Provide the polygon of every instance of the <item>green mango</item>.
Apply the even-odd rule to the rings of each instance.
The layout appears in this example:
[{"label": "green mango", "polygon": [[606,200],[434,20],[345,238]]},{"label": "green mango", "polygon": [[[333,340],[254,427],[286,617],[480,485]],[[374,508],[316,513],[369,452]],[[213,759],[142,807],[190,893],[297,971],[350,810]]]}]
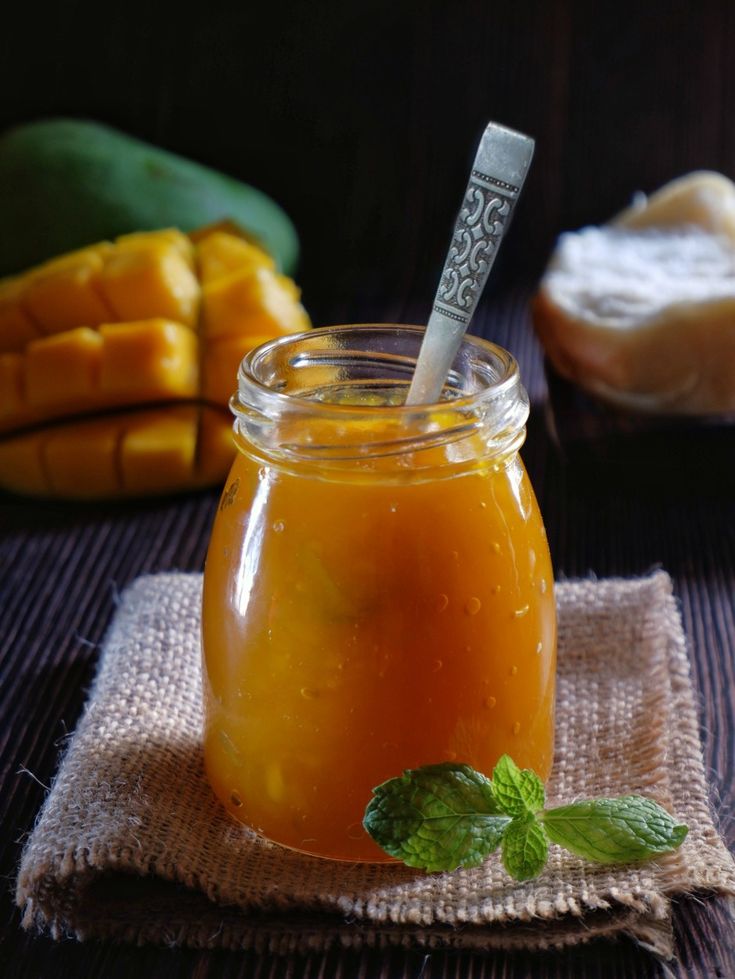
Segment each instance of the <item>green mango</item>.
[{"label": "green mango", "polygon": [[298,239],[293,225],[283,210],[264,193],[235,179],[95,122],[72,119],[48,119],[21,125],[0,136],[0,275],[15,273],[75,248],[130,232],[176,226],[185,231],[229,218],[260,242],[273,255],[282,271],[292,273],[298,259]]}]

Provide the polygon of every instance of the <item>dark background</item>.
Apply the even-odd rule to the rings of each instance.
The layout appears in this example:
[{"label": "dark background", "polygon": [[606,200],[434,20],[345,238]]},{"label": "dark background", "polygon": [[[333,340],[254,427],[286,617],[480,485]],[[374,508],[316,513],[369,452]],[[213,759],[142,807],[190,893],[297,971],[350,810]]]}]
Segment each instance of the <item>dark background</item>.
[{"label": "dark background", "polygon": [[348,313],[367,302],[379,312],[408,292],[428,305],[477,140],[489,118],[534,135],[538,152],[502,259],[504,277],[538,272],[558,231],[605,219],[626,204],[636,189],[648,191],[695,167],[735,170],[735,128],[733,124],[735,5],[722,0],[599,3],[592,0],[414,0],[224,2],[213,0],[186,7],[170,3],[68,3],[16,6],[2,28],[0,126],[51,115],[85,116],[106,122],[256,184],[285,206],[301,232],[305,252],[301,276],[316,322],[324,322],[338,300]]},{"label": "dark background", "polygon": [[[513,224],[473,330],[508,346],[517,356],[535,405],[524,455],[540,500],[558,575],[636,574],[661,565],[672,574],[690,639],[712,795],[729,845],[735,846],[733,734],[735,519],[731,494],[719,492],[704,465],[683,494],[676,475],[626,492],[600,479],[591,495],[580,474],[553,448],[544,423],[546,391],[539,352],[529,327],[528,297],[558,231],[606,219],[631,198],[693,168],[711,168],[735,176],[735,5],[724,0],[624,2],[490,0],[226,3],[89,4],[70,1],[51,6],[29,3],[4,10],[0,29],[0,129],[35,118],[65,114],[97,119],[251,182],[282,203],[299,228],[303,256],[298,278],[315,324],[375,320],[425,320],[478,137],[489,118],[526,131],[537,139],[537,155]],[[626,943],[546,956],[346,953],[274,960],[253,955],[55,943],[22,935],[10,899],[21,844],[45,795],[41,784],[51,780],[65,736],[76,724],[117,592],[141,571],[202,568],[217,492],[120,505],[75,506],[31,503],[0,495],[0,717],[0,833],[3,917],[0,968],[9,976],[299,976],[386,977],[603,976],[735,976],[735,930],[724,901],[682,900],[675,916],[682,963],[668,970]]]}]

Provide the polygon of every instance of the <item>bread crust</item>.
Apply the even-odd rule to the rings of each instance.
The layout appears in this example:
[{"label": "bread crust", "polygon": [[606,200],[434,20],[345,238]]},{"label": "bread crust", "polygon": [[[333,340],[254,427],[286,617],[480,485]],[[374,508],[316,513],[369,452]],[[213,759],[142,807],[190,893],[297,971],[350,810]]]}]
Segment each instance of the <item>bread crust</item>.
[{"label": "bread crust", "polygon": [[724,299],[707,303],[679,304],[631,329],[594,325],[561,309],[542,285],[532,303],[533,323],[549,359],[558,372],[587,391],[617,406],[642,412],[703,415],[735,412],[735,299]]}]

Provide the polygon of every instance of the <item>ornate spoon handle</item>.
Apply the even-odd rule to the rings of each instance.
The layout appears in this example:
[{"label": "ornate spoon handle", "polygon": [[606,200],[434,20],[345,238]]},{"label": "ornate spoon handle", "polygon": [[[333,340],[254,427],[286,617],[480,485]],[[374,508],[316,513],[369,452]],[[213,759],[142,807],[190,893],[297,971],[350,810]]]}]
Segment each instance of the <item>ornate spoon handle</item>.
[{"label": "ornate spoon handle", "polygon": [[491,122],[483,133],[461,207],[408,394],[405,404],[427,404],[438,400],[452,363],[475,310],[523,185],[533,155],[534,140],[524,135]]}]

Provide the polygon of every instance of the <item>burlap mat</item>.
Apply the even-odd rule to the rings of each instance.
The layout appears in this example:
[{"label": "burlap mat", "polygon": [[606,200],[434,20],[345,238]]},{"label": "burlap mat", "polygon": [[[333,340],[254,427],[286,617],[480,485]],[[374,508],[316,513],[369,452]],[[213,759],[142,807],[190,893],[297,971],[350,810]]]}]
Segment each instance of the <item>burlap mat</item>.
[{"label": "burlap mat", "polygon": [[17,893],[25,927],[36,926],[53,934],[206,947],[253,947],[274,950],[323,949],[331,945],[388,944],[482,948],[553,948],[623,932],[665,957],[673,955],[670,897],[699,889],[735,893],[735,866],[714,827],[709,808],[685,643],[668,575],[659,572],[645,579],[563,583],[558,586],[560,625],[557,745],[554,774],[548,789],[551,801],[639,792],[653,797],[691,827],[682,849],[651,864],[618,868],[595,867],[554,846],[544,874],[525,885],[510,881],[494,855],[479,869],[429,876],[400,866],[344,864],[305,857],[264,842],[226,817],[204,780],[201,749],[199,614],[201,580],[199,575],[165,574],[138,579],[125,593],[108,636],[90,700],[22,857]]}]

